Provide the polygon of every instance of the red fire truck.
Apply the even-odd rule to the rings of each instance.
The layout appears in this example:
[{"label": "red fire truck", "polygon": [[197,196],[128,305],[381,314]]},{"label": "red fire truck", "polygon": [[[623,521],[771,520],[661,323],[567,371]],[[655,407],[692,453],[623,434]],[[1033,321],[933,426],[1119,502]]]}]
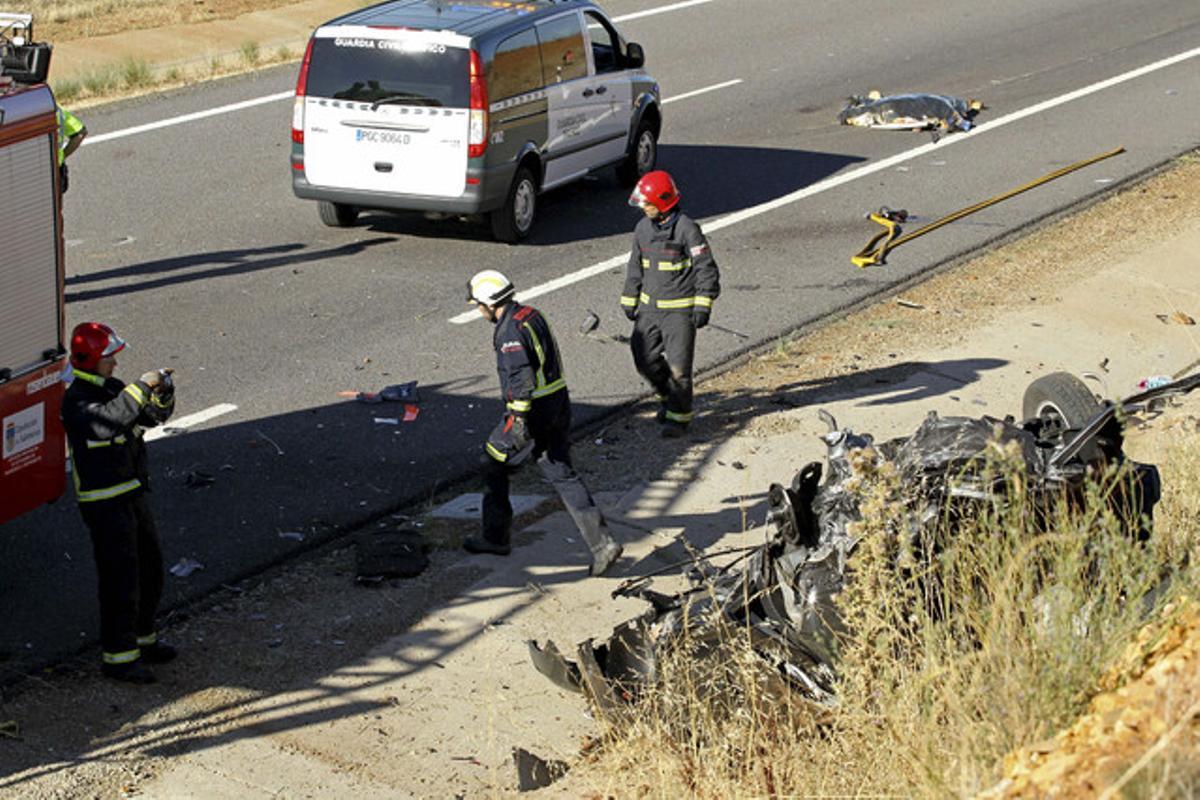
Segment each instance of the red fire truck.
[{"label": "red fire truck", "polygon": [[32,18],[28,15],[0,14],[0,524],[60,496],[65,489],[66,445],[59,414],[64,389],[63,374],[66,365],[62,209],[57,152],[56,102],[45,80],[49,62],[49,45],[32,43]]}]

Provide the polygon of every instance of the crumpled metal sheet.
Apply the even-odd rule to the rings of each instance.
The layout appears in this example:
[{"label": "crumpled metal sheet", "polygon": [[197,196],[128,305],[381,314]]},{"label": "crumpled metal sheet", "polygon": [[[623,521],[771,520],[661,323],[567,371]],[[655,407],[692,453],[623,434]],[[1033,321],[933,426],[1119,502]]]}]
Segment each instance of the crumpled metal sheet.
[{"label": "crumpled metal sheet", "polygon": [[[820,411],[831,430],[823,438],[827,447],[826,464],[812,462],[796,472],[790,485],[772,484],[768,492],[768,540],[721,567],[691,564],[691,589],[670,596],[651,589],[649,576],[625,580],[612,595],[644,598],[651,607],[640,616],[620,625],[606,641],[579,644],[576,661],[567,660],[551,641],[543,648],[529,642],[534,666],[562,688],[585,693],[597,717],[617,724],[657,679],[659,659],[686,634],[692,659],[725,658],[721,636],[731,628],[749,633],[754,650],[773,668],[783,686],[820,705],[836,704],[837,641],[847,631],[836,601],[844,586],[857,544],[853,524],[861,519],[858,497],[849,484],[857,466],[890,464],[900,475],[901,495],[913,540],[938,519],[958,520],[958,505],[1005,502],[1006,481],[984,468],[986,451],[999,447],[1024,466],[1026,481],[1020,500],[1037,510],[1061,502],[1082,502],[1088,467],[1125,462],[1119,409],[1200,387],[1200,375],[1104,406],[1081,431],[1062,431],[1047,419],[941,417],[932,412],[911,436],[876,444],[871,436],[857,434]],[[1132,463],[1125,484],[1112,493],[1110,503],[1132,503],[1144,526],[1128,533],[1142,539],[1149,535],[1148,523],[1161,493],[1159,475],[1154,465]]]},{"label": "crumpled metal sheet", "polygon": [[880,96],[877,91],[865,96],[853,96],[849,98],[847,105],[838,115],[839,124],[893,130],[919,130],[938,129],[944,131],[967,131],[974,127],[973,116],[983,107],[979,101],[928,93],[912,93],[884,96]]}]

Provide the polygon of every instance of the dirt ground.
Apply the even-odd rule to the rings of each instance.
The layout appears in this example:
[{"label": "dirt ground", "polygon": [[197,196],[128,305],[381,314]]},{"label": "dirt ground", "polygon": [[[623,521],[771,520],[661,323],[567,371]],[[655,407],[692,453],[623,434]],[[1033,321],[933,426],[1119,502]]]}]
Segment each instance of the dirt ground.
[{"label": "dirt ground", "polygon": [[34,28],[37,39],[55,42],[83,39],[126,31],[233,18],[248,13],[286,5],[292,0],[65,0],[26,0],[17,11],[34,14]]},{"label": "dirt ground", "polygon": [[[0,706],[0,796],[54,798],[134,796],[197,742],[229,742],[276,733],[270,718],[249,709],[254,700],[306,687],[314,694],[337,692],[330,678],[340,667],[366,659],[381,642],[407,631],[430,609],[451,601],[480,575],[477,569],[460,566],[457,545],[473,526],[432,520],[423,506],[379,525],[417,524],[435,548],[430,568],[417,578],[367,590],[353,586],[354,548],[345,540],[234,586],[166,620],[165,635],[183,646],[185,655],[171,668],[171,683],[138,691],[103,681],[96,675],[94,651],[2,691]],[[883,367],[925,343],[967,341],[973,331],[1007,309],[1030,306],[1059,295],[1082,275],[1160,241],[1167,234],[1200,217],[1200,158],[1183,158],[1177,166],[1082,212],[904,291],[905,306],[889,299],[748,360],[742,365],[705,381],[699,388],[701,408],[712,409],[696,420],[697,436],[717,437],[731,428],[741,402],[756,404],[749,432],[765,437],[791,424],[782,404],[774,414],[761,403],[776,387]],[[590,434],[578,447],[577,459],[591,488],[614,493],[669,473],[677,451],[647,444],[658,437],[645,409]],[[359,729],[350,745],[365,752],[391,753],[387,768],[420,796],[445,796],[445,788],[426,784],[419,753],[388,749],[389,735],[374,707],[363,707]],[[322,725],[314,724],[306,735],[291,735],[288,746],[325,761],[332,772],[349,773],[365,769],[358,763],[338,763],[321,747]],[[475,718],[480,697],[466,690],[439,698],[438,713],[446,720]],[[416,701],[414,697],[388,696],[379,702],[400,711]],[[529,473],[513,492],[543,492]],[[434,724],[418,717],[411,725]],[[441,666],[433,655],[433,676]],[[450,734],[443,747],[456,746]]]}]

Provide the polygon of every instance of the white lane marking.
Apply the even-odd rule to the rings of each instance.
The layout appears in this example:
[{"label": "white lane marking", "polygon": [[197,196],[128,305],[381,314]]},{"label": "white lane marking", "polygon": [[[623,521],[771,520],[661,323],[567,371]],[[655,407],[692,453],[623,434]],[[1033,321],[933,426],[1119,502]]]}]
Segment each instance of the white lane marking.
[{"label": "white lane marking", "polygon": [[237,406],[230,403],[221,403],[198,412],[169,421],[166,425],[148,430],[143,437],[145,441],[151,441],[183,433],[187,429],[203,423],[236,410]]},{"label": "white lane marking", "polygon": [[[265,104],[292,98],[295,91],[286,91],[202,111],[183,115],[112,132],[87,136],[82,146],[92,145],[163,128],[184,124],[201,119],[233,112]],[[674,4],[632,13],[612,18],[614,22],[621,22],[678,10],[715,1],[713,0],[687,0]]]},{"label": "white lane marking", "polygon": [[294,91],[287,91],[206,110],[106,133],[86,137],[82,146],[86,146],[194,121],[214,116],[220,115],[294,97]]},{"label": "white lane marking", "polygon": [[[1058,106],[1199,56],[1200,51],[1198,47],[1034,105],[997,119],[989,121],[969,132],[952,134],[935,143],[931,142],[828,179],[767,202],[744,209],[703,225],[705,232],[713,232],[884,170],[932,151],[988,132]],[[622,254],[518,293],[515,299],[522,301],[534,298],[601,274],[628,261],[628,254]],[[476,312],[459,314],[448,321],[454,324],[465,324],[481,318]]]},{"label": "white lane marking", "polygon": [[611,18],[614,23],[618,23],[649,16],[675,11],[694,6],[705,4],[714,0],[683,0],[685,1],[664,6],[631,13]]},{"label": "white lane marking", "polygon": [[736,85],[744,81],[739,78],[716,84],[671,97],[663,100],[661,104],[665,105],[677,101],[687,99],[710,92]]}]

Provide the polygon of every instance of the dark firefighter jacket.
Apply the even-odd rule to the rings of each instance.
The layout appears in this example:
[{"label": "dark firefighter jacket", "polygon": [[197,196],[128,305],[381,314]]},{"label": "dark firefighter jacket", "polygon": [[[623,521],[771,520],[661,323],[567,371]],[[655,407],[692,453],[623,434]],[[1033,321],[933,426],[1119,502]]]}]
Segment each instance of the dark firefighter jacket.
[{"label": "dark firefighter jacket", "polygon": [[566,382],[559,350],[546,320],[536,309],[513,302],[494,328],[494,343],[502,395],[508,412],[524,415],[534,411],[538,401],[560,393],[566,398]]},{"label": "dark firefighter jacket", "polygon": [[173,393],[165,396],[155,395],[145,383],[138,381],[127,385],[115,378],[105,378],[75,369],[74,378],[64,395],[61,414],[70,447],[77,501],[83,503],[109,499],[140,490],[148,486],[148,474],[145,444],[142,439],[142,428],[155,426],[169,419],[174,407]]},{"label": "dark firefighter jacket", "polygon": [[720,291],[718,268],[705,237],[698,224],[677,209],[660,223],[647,217],[642,219],[636,227],[621,304],[628,308],[646,307],[667,310],[690,310],[696,307],[711,308]]}]

